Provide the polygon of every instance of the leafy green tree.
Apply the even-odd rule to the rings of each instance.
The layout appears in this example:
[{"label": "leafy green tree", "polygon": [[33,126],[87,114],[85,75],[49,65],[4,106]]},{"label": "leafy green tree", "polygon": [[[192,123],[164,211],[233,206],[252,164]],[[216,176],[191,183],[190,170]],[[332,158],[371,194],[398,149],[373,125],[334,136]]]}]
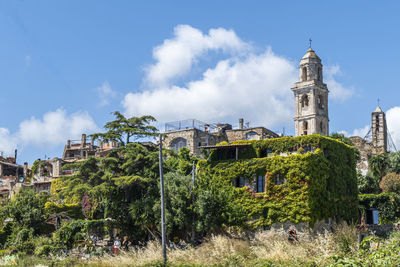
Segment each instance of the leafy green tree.
[{"label": "leafy green tree", "polygon": [[380,180],[386,174],[388,166],[388,158],[387,154],[379,154],[381,155],[376,155],[371,157],[369,160],[369,167],[371,172],[374,177]]},{"label": "leafy green tree", "polygon": [[379,179],[375,178],[369,171],[366,175],[362,175],[362,174],[359,170],[357,173],[358,183],[358,185],[359,193],[364,194],[375,193],[373,194],[380,193],[380,190],[381,192],[379,185]]},{"label": "leafy green tree", "polygon": [[350,138],[346,137],[344,134],[335,132],[330,135],[331,138],[340,140],[341,141],[344,143],[345,143],[351,146],[355,146],[354,145]]},{"label": "leafy green tree", "polygon": [[392,152],[388,154],[388,165],[387,172],[393,172],[399,174],[400,174],[400,151],[398,152]]},{"label": "leafy green tree", "polygon": [[107,122],[104,127],[108,131],[105,133],[96,133],[89,136],[95,138],[99,138],[106,142],[111,141],[115,141],[120,143],[126,145],[131,142],[131,138],[136,140],[144,137],[153,136],[157,134],[157,128],[149,124],[156,121],[154,117],[146,115],[140,117],[136,117],[126,118],[124,115],[117,111],[113,113],[116,119],[110,122]]}]

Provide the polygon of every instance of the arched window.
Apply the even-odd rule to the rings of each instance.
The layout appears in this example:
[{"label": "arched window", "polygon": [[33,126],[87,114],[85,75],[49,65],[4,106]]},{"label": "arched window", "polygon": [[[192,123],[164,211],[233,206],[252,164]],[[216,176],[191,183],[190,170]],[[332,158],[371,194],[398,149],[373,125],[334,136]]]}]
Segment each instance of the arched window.
[{"label": "arched window", "polygon": [[318,95],[317,101],[318,103],[318,107],[321,109],[325,108],[324,107],[323,100],[323,96],[322,95]]},{"label": "arched window", "polygon": [[379,115],[376,115],[375,117],[376,123],[375,121],[376,125],[376,131],[379,132],[379,123],[380,125],[379,120]]},{"label": "arched window", "polygon": [[302,81],[307,81],[307,67],[303,67],[302,70]]},{"label": "arched window", "polygon": [[309,100],[308,95],[304,94],[303,96],[302,94],[301,101],[301,106],[302,108],[307,107],[308,107],[309,103]]},{"label": "arched window", "polygon": [[258,140],[260,139],[258,134],[256,132],[252,131],[250,133],[249,131],[246,135],[246,140]]},{"label": "arched window", "polygon": [[181,148],[186,147],[187,142],[186,139],[182,138],[183,137],[179,137],[177,138],[176,138],[172,141],[170,145],[170,149],[176,150],[180,150]]},{"label": "arched window", "polygon": [[307,135],[308,133],[308,122],[307,121],[303,121],[302,126],[303,131],[303,135]]},{"label": "arched window", "polygon": [[321,120],[320,125],[320,131],[322,134],[324,130],[323,126],[323,123]]},{"label": "arched window", "polygon": [[322,70],[320,66],[318,69],[318,81],[322,81]]}]

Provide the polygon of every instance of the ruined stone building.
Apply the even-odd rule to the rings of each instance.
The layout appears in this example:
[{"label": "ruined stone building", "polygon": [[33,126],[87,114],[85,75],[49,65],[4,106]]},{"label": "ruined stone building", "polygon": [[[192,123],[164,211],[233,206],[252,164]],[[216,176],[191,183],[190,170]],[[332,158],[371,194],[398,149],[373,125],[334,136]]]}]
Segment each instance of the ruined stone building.
[{"label": "ruined stone building", "polygon": [[90,156],[103,157],[107,155],[119,145],[115,142],[104,143],[99,140],[97,142],[92,138],[87,138],[86,134],[82,134],[81,140],[68,140],[64,148],[62,158],[55,158],[41,161],[39,165],[38,173],[34,175],[32,185],[36,190],[50,192],[51,181],[59,176],[70,175],[74,174],[76,170],[72,169],[61,169],[65,164],[82,161],[86,159]]},{"label": "ruined stone building", "polygon": [[295,114],[294,118],[295,124],[295,135],[297,136],[315,134],[320,134],[325,136],[329,135],[328,99],[328,92],[327,85],[323,83],[322,66],[321,60],[311,48],[310,48],[300,61],[299,72],[299,80],[292,89],[295,100]]},{"label": "ruined stone building", "polygon": [[227,123],[207,124],[197,120],[188,120],[166,123],[165,132],[165,137],[163,140],[163,147],[179,151],[182,147],[186,147],[195,155],[201,157],[201,152],[202,148],[212,145],[215,145],[221,142],[231,142],[245,140],[259,140],[279,137],[279,135],[270,130],[263,127],[249,127],[244,125],[244,121],[241,117],[239,120],[239,126],[237,129],[233,129],[232,125]]},{"label": "ruined stone building", "polygon": [[0,156],[0,195],[3,197],[8,197],[13,188],[15,184],[24,182],[27,176],[28,170],[28,164],[26,163],[22,166],[16,163],[16,157],[6,157]]},{"label": "ruined stone building", "polygon": [[368,161],[371,156],[386,153],[388,152],[388,133],[385,114],[379,106],[371,114],[371,124],[370,128],[368,132],[364,137],[355,136],[349,137],[355,146],[359,149],[360,153],[360,159],[357,164],[357,169],[361,171],[365,175],[368,170]]}]

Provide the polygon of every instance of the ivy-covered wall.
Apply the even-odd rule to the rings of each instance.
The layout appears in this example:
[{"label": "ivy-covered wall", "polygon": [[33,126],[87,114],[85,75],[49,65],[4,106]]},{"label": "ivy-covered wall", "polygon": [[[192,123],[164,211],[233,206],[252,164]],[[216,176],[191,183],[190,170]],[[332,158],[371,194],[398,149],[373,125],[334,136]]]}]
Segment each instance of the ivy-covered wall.
[{"label": "ivy-covered wall", "polygon": [[[199,179],[208,181],[199,184],[219,183],[223,186],[231,186],[235,194],[235,198],[226,201],[233,201],[244,209],[246,214],[249,228],[265,227],[277,222],[308,223],[312,226],[315,222],[329,218],[344,219],[348,221],[357,221],[358,209],[356,166],[356,160],[353,148],[339,141],[319,135],[296,137],[286,137],[264,140],[235,142],[230,145],[243,144],[250,145],[238,147],[238,160],[233,160],[235,147],[221,145],[221,147],[212,150],[208,160],[199,163]],[[255,178],[260,175],[265,176],[265,193],[255,193],[254,188]],[[241,188],[232,186],[232,182],[239,177],[244,178],[246,186]],[[276,184],[277,178],[283,184]]]},{"label": "ivy-covered wall", "polygon": [[395,223],[399,221],[400,215],[400,196],[394,193],[383,193],[379,194],[359,194],[359,202],[360,206],[364,209],[377,209],[379,212],[379,220],[380,224],[384,224]]}]

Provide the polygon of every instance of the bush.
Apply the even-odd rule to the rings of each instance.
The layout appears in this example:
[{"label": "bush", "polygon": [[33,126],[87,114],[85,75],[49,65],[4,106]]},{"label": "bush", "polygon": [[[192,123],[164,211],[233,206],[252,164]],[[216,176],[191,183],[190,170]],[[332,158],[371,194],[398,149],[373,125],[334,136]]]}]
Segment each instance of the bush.
[{"label": "bush", "polygon": [[380,183],[380,187],[384,193],[385,192],[400,193],[400,175],[395,173],[388,173],[387,175],[383,177]]}]

